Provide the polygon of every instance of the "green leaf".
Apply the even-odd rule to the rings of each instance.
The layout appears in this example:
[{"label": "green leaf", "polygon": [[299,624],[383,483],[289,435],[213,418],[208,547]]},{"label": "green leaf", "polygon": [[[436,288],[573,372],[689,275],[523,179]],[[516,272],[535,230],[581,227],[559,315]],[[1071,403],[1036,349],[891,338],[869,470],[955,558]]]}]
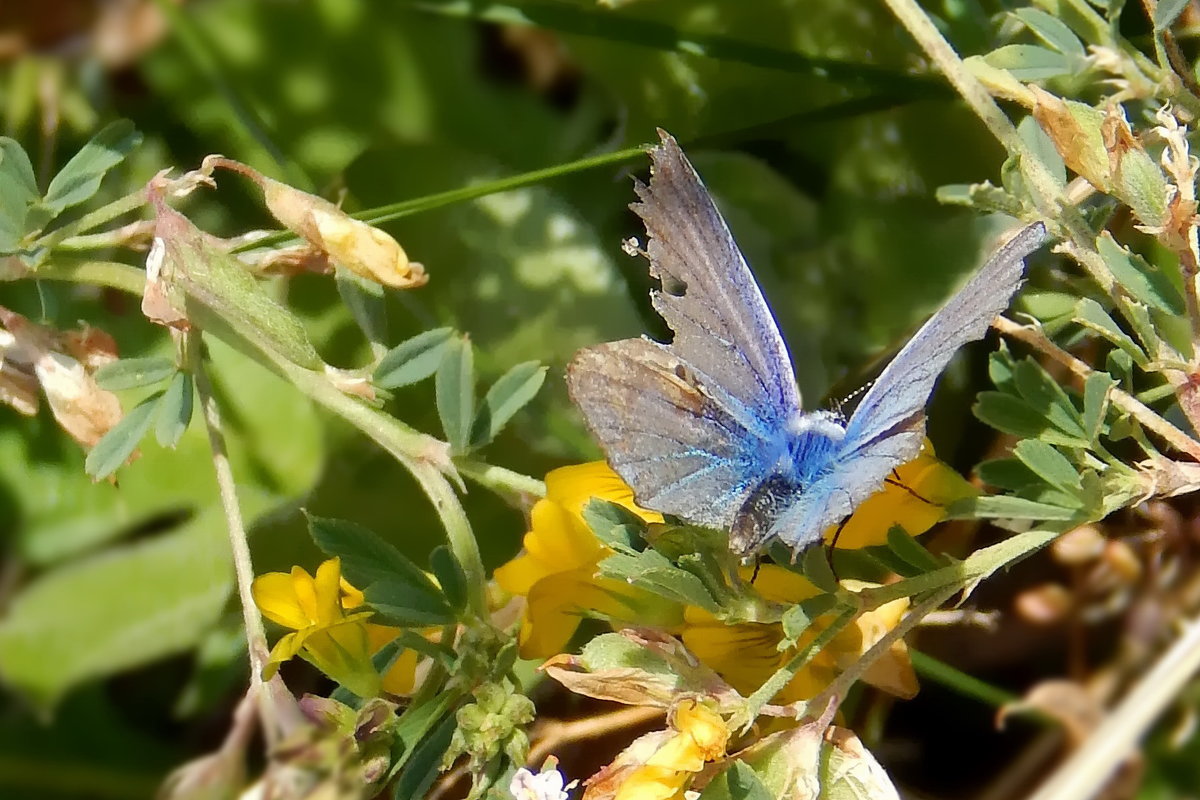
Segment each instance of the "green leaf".
[{"label": "green leaf", "polygon": [[156,439],[161,446],[168,448],[175,448],[191,421],[194,396],[192,375],[184,371],[176,371],[163,396],[158,413],[156,425]]},{"label": "green leaf", "polygon": [[498,379],[489,389],[474,425],[473,446],[481,446],[493,440],[515,413],[532,400],[540,389],[545,379],[547,368],[536,361],[529,361],[514,366]]},{"label": "green leaf", "polygon": [[335,280],[339,295],[367,340],[374,344],[384,342],[387,336],[387,319],[383,286],[376,282],[365,279],[339,266],[336,270]]},{"label": "green leaf", "polygon": [[[69,688],[186,650],[200,642],[225,609],[233,579],[222,512],[213,506],[169,534],[113,548],[45,574],[14,598],[0,626],[0,671],[6,683],[29,695],[42,707],[51,706]],[[260,513],[265,505],[261,495],[245,497],[248,517]]]},{"label": "green leaf", "polygon": [[437,371],[446,349],[455,333],[452,328],[446,327],[426,331],[406,340],[390,350],[381,360],[374,373],[375,383],[382,388],[389,389],[410,385],[431,376]]},{"label": "green leaf", "polygon": [[1014,458],[1003,458],[985,461],[979,464],[976,471],[980,479],[986,485],[1012,492],[1020,492],[1040,482],[1040,478],[1018,459]]},{"label": "green leaf", "polygon": [[1170,28],[1190,3],[1190,0],[1160,0],[1154,8],[1153,20],[1155,32],[1162,32]]},{"label": "green leaf", "polygon": [[772,800],[773,796],[768,790],[762,780],[751,766],[740,760],[733,760],[728,767],[707,784],[697,800]]},{"label": "green leaf", "polygon": [[96,370],[94,378],[100,388],[110,391],[116,391],[152,385],[159,383],[171,376],[177,369],[176,364],[170,359],[159,357],[147,357],[145,358],[122,359],[105,365]]},{"label": "green leaf", "polygon": [[441,545],[432,550],[430,556],[430,566],[441,587],[443,593],[451,608],[461,612],[467,605],[466,577],[462,567],[447,546]]},{"label": "green leaf", "polygon": [[435,383],[437,408],[447,440],[455,452],[463,452],[468,448],[475,411],[474,388],[473,349],[466,338],[455,338],[448,345],[436,375]]},{"label": "green leaf", "polygon": [[824,544],[816,544],[808,548],[801,556],[801,573],[815,586],[824,592],[831,593],[838,591],[838,582],[829,561],[829,552]]},{"label": "green leaf", "polygon": [[96,443],[85,459],[85,472],[95,480],[102,480],[117,470],[129,457],[134,451],[154,420],[154,416],[162,396],[161,392],[149,397],[130,411]]},{"label": "green leaf", "polygon": [[26,233],[26,222],[29,209],[39,198],[35,176],[27,154],[18,142],[8,137],[0,137],[0,254],[14,252]]},{"label": "green leaf", "polygon": [[1071,446],[1085,446],[1089,443],[1081,437],[1072,437],[1063,435],[1050,425],[1049,421],[1031,405],[1018,397],[1000,392],[985,391],[980,393],[972,410],[976,417],[990,426],[1002,432],[1022,438],[1039,438],[1050,443]]},{"label": "green leaf", "polygon": [[309,516],[308,521],[310,535],[318,547],[329,556],[340,558],[342,573],[351,584],[361,588],[386,580],[399,580],[409,584],[428,594],[437,595],[439,590],[423,571],[396,548],[372,531],[358,524],[343,520]]},{"label": "green leaf", "polygon": [[1077,516],[1078,510],[1009,496],[983,496],[965,498],[954,503],[947,509],[947,519],[1012,519],[1035,520],[1072,520]]},{"label": "green leaf", "polygon": [[456,616],[444,597],[437,593],[426,592],[409,582],[392,578],[386,578],[370,585],[363,591],[366,601],[386,623],[403,627],[413,627],[448,624],[454,621]]},{"label": "green leaf", "polygon": [[781,621],[785,638],[790,641],[795,641],[811,626],[813,619],[807,612],[802,603],[791,606],[783,615]]},{"label": "green leaf", "polygon": [[989,378],[997,388],[1010,394],[1016,394],[1016,389],[1013,374],[1015,364],[1012,355],[1001,342],[1001,347],[989,355],[988,370]]},{"label": "green leaf", "polygon": [[1135,363],[1143,366],[1147,361],[1146,355],[1133,339],[1124,333],[1117,324],[1097,302],[1089,298],[1081,298],[1076,307],[1074,321],[1104,338],[1129,354]]},{"label": "green leaf", "polygon": [[456,716],[452,714],[443,718],[431,732],[417,743],[395,783],[391,796],[395,800],[406,800],[423,797],[441,772],[443,758],[450,745],[456,726]]},{"label": "green leaf", "polygon": [[143,139],[130,120],[118,120],[102,129],[71,158],[51,181],[42,204],[55,215],[70,207],[84,203],[96,193],[105,174],[123,160]]},{"label": "green leaf", "polygon": [[674,601],[697,606],[712,612],[718,611],[719,607],[701,580],[695,575],[674,565],[663,555],[652,549],[633,554],[617,553],[600,562],[599,571],[602,576],[622,580]]},{"label": "green leaf", "polygon": [[945,565],[911,535],[906,532],[901,526],[895,525],[887,533],[887,547],[900,559],[916,568],[921,572],[928,572]]},{"label": "green leaf", "polygon": [[1131,377],[1133,366],[1133,360],[1127,352],[1122,350],[1113,350],[1108,353],[1105,359],[1105,368],[1107,373],[1122,381],[1128,381]]},{"label": "green leaf", "polygon": [[1013,44],[1001,47],[985,55],[983,59],[989,66],[1006,70],[1019,80],[1026,81],[1042,80],[1072,73],[1072,61],[1061,53],[1034,45]]},{"label": "green leaf", "polygon": [[630,510],[619,504],[600,498],[591,498],[583,508],[583,519],[596,537],[605,544],[615,549],[640,549],[644,542],[645,522]]},{"label": "green leaf", "polygon": [[1082,439],[1084,435],[1080,414],[1070,398],[1062,388],[1037,362],[1030,358],[1026,358],[1016,364],[1014,370],[1014,380],[1019,393],[1033,408],[1038,410],[1057,428],[1066,435]]},{"label": "green leaf", "polygon": [[1083,424],[1091,442],[1097,441],[1103,429],[1108,403],[1109,394],[1114,385],[1112,377],[1104,373],[1096,372],[1089,375],[1085,381],[1083,399]]},{"label": "green leaf", "polygon": [[1158,269],[1114,240],[1109,232],[1103,231],[1096,241],[1098,252],[1123,289],[1136,299],[1165,313],[1178,315],[1184,313],[1185,307],[1182,296],[1165,272]]},{"label": "green leaf", "polygon": [[1029,439],[1018,443],[1014,450],[1014,455],[1032,471],[1048,483],[1071,496],[1079,497],[1082,487],[1078,473],[1070,461],[1052,446],[1039,440]]},{"label": "green leaf", "polygon": [[1061,189],[1066,186],[1067,174],[1065,163],[1051,139],[1032,116],[1025,116],[1018,125],[1018,132],[1022,140],[1028,145],[1031,150],[1047,168],[1057,187]]},{"label": "green leaf", "polygon": [[1012,14],[1024,23],[1043,42],[1069,58],[1083,60],[1087,54],[1077,35],[1065,24],[1057,18],[1036,8],[1027,7],[1013,11]]}]

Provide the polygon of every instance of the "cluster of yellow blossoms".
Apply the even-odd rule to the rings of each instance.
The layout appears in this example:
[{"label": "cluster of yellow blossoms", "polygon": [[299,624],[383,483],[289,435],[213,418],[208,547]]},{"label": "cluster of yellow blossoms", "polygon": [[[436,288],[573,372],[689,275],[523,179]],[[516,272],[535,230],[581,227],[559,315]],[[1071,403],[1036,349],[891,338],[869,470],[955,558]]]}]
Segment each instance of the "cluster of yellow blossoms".
[{"label": "cluster of yellow blossoms", "polygon": [[[522,553],[495,571],[496,584],[510,595],[525,598],[519,638],[521,656],[532,659],[547,658],[565,650],[583,618],[593,617],[662,629],[677,636],[694,655],[741,692],[748,695],[822,631],[819,619],[793,647],[779,650],[784,634],[780,623],[726,623],[701,608],[675,603],[619,580],[599,575],[598,564],[614,552],[594,535],[583,519],[583,508],[593,497],[620,504],[649,523],[663,522],[662,515],[637,507],[631,489],[602,461],[556,469],[546,476],[547,495],[533,506]],[[273,647],[268,670],[298,654],[361,697],[383,692],[404,695],[412,691],[417,661],[416,653],[406,649],[380,679],[371,662],[371,654],[400,634],[398,629],[371,623],[361,593],[342,579],[337,558],[320,565],[314,577],[296,566],[291,573],[269,573],[255,580],[254,597],[267,618],[292,630]],[[915,536],[939,521],[946,505],[974,490],[927,449],[915,460],[899,468],[894,480],[861,505],[836,537],[836,548],[856,548],[885,543],[889,530],[898,525]],[[899,600],[859,616],[855,624],[840,632],[774,699],[780,703],[811,698],[897,623],[907,609],[907,600]],[[797,604],[820,593],[803,576],[769,563],[758,570],[753,588],[768,601]],[[900,696],[912,695],[916,684],[902,641],[864,676],[866,681]]]}]

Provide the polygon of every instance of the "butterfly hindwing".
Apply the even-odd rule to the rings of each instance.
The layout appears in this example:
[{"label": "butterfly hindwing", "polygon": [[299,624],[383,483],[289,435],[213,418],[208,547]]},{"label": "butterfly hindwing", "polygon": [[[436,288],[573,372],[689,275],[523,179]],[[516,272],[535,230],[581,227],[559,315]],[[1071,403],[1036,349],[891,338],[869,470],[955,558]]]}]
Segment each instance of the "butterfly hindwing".
[{"label": "butterfly hindwing", "polygon": [[746,429],[721,400],[708,390],[703,378],[661,344],[646,339],[631,339],[586,348],[577,353],[567,370],[568,389],[596,437],[603,444],[611,465],[634,490],[639,504],[709,527],[728,528],[748,492],[767,469],[772,445]]}]

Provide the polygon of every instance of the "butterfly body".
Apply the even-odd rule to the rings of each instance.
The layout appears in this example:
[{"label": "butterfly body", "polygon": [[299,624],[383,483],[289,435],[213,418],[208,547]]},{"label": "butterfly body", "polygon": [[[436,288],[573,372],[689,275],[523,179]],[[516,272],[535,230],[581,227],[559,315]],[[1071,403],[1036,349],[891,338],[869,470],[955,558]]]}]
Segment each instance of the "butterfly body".
[{"label": "butterfly body", "polygon": [[639,504],[702,526],[729,530],[732,551],[749,555],[777,536],[798,554],[878,489],[892,469],[918,455],[924,435],[924,408],[937,378],[961,343],[982,337],[991,321],[1003,311],[1021,281],[1024,257],[1042,244],[1046,234],[1040,223],[1027,227],[993,258],[913,338],[882,373],[848,420],[830,411],[803,411],[786,346],[758,287],[710,196],[672,137],[660,131],[663,143],[652,151],[652,180],[635,186],[641,201],[632,206],[647,225],[649,268],[661,287],[652,291],[652,304],[675,334],[669,345],[642,337],[581,349],[567,369],[568,389],[616,471],[632,487]]}]

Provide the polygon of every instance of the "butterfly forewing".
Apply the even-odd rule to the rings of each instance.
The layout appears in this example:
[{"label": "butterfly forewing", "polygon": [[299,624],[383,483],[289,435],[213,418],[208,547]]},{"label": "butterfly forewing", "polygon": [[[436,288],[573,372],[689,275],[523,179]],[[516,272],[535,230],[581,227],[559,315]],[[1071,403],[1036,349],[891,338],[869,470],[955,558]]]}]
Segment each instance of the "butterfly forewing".
[{"label": "butterfly forewing", "polygon": [[652,303],[674,333],[670,351],[734,397],[745,408],[736,410],[750,428],[769,429],[780,426],[792,413],[799,411],[800,400],[786,347],[758,286],[713,200],[674,139],[660,130],[662,142],[652,153],[652,176],[649,186],[639,183],[635,187],[641,202],[631,206],[644,221],[649,238],[647,248],[651,273],[662,285],[652,292]]},{"label": "butterfly forewing", "polygon": [[817,541],[825,529],[847,516],[861,502],[878,490],[891,470],[918,455],[924,434],[924,410],[937,380],[959,346],[983,337],[992,321],[1005,309],[1022,281],[1024,259],[1044,243],[1047,233],[1041,222],[1026,227],[984,264],[959,292],[926,322],[881,374],[852,415],[839,450],[822,476],[797,496],[795,504],[779,517],[772,531],[796,550]]}]

